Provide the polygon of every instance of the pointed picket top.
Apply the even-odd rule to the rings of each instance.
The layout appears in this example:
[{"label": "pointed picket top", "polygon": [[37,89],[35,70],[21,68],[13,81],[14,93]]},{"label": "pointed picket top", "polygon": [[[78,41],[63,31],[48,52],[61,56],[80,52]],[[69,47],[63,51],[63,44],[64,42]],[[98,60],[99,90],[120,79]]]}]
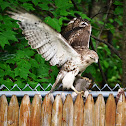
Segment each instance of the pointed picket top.
[{"label": "pointed picket top", "polygon": [[65,100],[63,107],[63,113],[62,126],[73,126],[73,103],[72,96],[69,94],[68,94]]},{"label": "pointed picket top", "polygon": [[109,94],[109,96],[107,100],[106,106],[105,119],[105,126],[115,126],[116,110],[116,105],[115,100],[113,94]]},{"label": "pointed picket top", "polygon": [[51,126],[51,122],[52,108],[52,103],[54,98],[53,97],[51,94],[47,94],[44,99],[42,105],[41,118],[41,126]]},{"label": "pointed picket top", "polygon": [[84,123],[84,102],[81,94],[79,94],[76,99],[74,105],[74,110],[73,123],[74,126],[82,126]]},{"label": "pointed picket top", "polygon": [[30,121],[30,126],[41,126],[41,107],[42,99],[41,95],[37,94],[36,94],[33,99],[31,107]]},{"label": "pointed picket top", "polygon": [[104,126],[105,124],[105,102],[103,96],[104,95],[99,94],[96,101],[95,106],[95,126]]},{"label": "pointed picket top", "polygon": [[61,126],[62,124],[62,115],[63,109],[63,105],[61,97],[61,95],[57,94],[59,95],[56,95],[53,105],[52,112],[52,119],[51,126]]},{"label": "pointed picket top", "polygon": [[0,98],[0,126],[7,126],[7,113],[8,103],[5,95],[2,95]]},{"label": "pointed picket top", "polygon": [[24,95],[24,96],[22,100],[20,108],[19,121],[19,126],[30,126],[30,99],[28,95]]},{"label": "pointed picket top", "polygon": [[19,106],[18,101],[16,95],[13,95],[11,98],[8,108],[8,112],[7,119],[8,121],[7,122],[8,126],[18,126],[19,124],[19,119],[18,121],[19,117]]},{"label": "pointed picket top", "polygon": [[117,104],[116,115],[116,125],[119,126],[117,125],[124,126],[126,125],[126,120],[125,122],[126,116],[126,112],[125,114],[126,110],[125,111],[126,105],[125,107],[126,104],[125,99],[125,95],[123,94],[121,94],[119,100]]},{"label": "pointed picket top", "polygon": [[89,94],[85,104],[84,115],[84,126],[94,126],[95,124],[94,120],[95,121],[94,113],[95,115],[94,106],[94,102],[93,98],[91,94]]}]

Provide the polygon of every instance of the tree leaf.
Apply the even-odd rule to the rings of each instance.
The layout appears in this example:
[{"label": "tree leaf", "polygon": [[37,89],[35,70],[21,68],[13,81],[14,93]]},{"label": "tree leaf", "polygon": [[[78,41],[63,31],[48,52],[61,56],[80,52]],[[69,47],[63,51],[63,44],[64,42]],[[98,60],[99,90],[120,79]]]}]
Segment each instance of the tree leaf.
[{"label": "tree leaf", "polygon": [[0,45],[4,50],[4,47],[6,44],[9,45],[11,44],[9,43],[7,38],[5,36],[1,35],[0,36]]},{"label": "tree leaf", "polygon": [[48,3],[44,3],[43,4],[39,4],[37,5],[43,9],[41,10],[49,10]]},{"label": "tree leaf", "polygon": [[32,2],[33,2],[36,7],[40,1],[41,0],[32,0]]},{"label": "tree leaf", "polygon": [[31,10],[35,10],[33,7],[33,5],[29,3],[23,3],[23,5],[22,5],[26,10],[30,11]]},{"label": "tree leaf", "polygon": [[61,26],[60,28],[59,22],[56,18],[46,17],[45,20],[45,22],[53,28],[56,29],[59,33],[61,30]]}]

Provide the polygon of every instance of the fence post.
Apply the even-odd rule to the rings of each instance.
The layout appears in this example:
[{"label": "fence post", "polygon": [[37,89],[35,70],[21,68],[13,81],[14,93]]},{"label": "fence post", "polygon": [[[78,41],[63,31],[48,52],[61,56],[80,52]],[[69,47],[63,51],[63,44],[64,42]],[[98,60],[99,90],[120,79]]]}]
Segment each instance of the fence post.
[{"label": "fence post", "polygon": [[52,119],[51,126],[61,126],[62,124],[62,117],[63,105],[62,100],[60,95],[56,95],[53,105],[52,112]]},{"label": "fence post", "polygon": [[30,99],[28,95],[25,95],[22,100],[20,108],[19,121],[19,126],[30,126]]},{"label": "fence post", "polygon": [[96,101],[95,106],[95,126],[104,126],[105,124],[105,102],[103,96],[104,95],[99,94]]},{"label": "fence post", "polygon": [[5,95],[2,95],[0,98],[0,126],[7,126],[7,113],[8,103]]},{"label": "fence post", "polygon": [[79,94],[76,99],[74,105],[74,111],[73,122],[73,126],[83,126],[84,122],[84,102],[82,97],[81,94]]},{"label": "fence post", "polygon": [[107,100],[106,106],[105,119],[105,126],[115,126],[116,110],[116,105],[115,100],[113,94],[109,94],[109,96]]},{"label": "fence post", "polygon": [[62,125],[65,126],[73,126],[73,102],[72,98],[70,94],[68,94],[65,100],[63,107],[63,114]]},{"label": "fence post", "polygon": [[125,122],[126,118],[126,114],[125,116],[126,111],[125,113],[126,109],[125,111],[126,105],[125,107],[126,104],[125,99],[125,95],[124,94],[122,95],[121,93],[119,100],[117,104],[116,117],[116,125],[119,126],[117,125],[122,126],[126,126],[126,120]]},{"label": "fence post", "polygon": [[30,121],[30,126],[40,126],[41,120],[41,107],[42,99],[41,95],[37,94],[36,94],[33,99],[31,107]]},{"label": "fence post", "polygon": [[7,120],[9,121],[7,121],[8,123],[7,122],[8,126],[18,126],[19,124],[19,106],[18,101],[16,95],[12,95],[8,108]]},{"label": "fence post", "polygon": [[41,126],[51,126],[51,119],[52,115],[51,117],[52,113],[52,102],[50,97],[51,96],[47,94],[44,99],[42,105],[41,118]]},{"label": "fence post", "polygon": [[85,104],[84,115],[84,126],[95,126],[95,123],[94,120],[95,122],[94,113],[95,115],[94,110],[94,102],[93,98],[91,94],[89,94]]}]

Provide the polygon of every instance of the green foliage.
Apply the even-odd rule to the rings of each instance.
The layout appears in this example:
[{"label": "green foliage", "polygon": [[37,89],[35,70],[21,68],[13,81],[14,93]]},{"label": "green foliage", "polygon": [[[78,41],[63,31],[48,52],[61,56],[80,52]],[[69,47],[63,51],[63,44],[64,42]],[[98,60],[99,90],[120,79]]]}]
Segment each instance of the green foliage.
[{"label": "green foliage", "polygon": [[[20,7],[24,8],[29,11],[30,11],[39,16],[43,19],[43,21],[59,32],[61,31],[61,26],[64,25],[63,22],[67,15],[74,15],[75,12],[79,14],[83,18],[90,20],[93,27],[92,35],[98,36],[101,26],[104,25],[104,18],[107,14],[103,14],[103,20],[99,20],[98,18],[90,19],[87,14],[82,12],[83,10],[83,0],[75,0],[76,6],[82,11],[77,11],[74,6],[70,0],[13,0],[0,0],[0,14],[1,12],[0,19],[0,84],[5,84],[8,88],[12,88],[13,84],[18,84],[22,89],[27,83],[34,88],[39,82],[43,87],[47,87],[48,84],[51,83],[53,84],[58,73],[58,68],[55,66],[50,66],[49,63],[44,60],[36,51],[31,49],[24,37],[21,33],[21,31],[16,23],[16,21],[10,18],[6,15],[6,11],[10,8]],[[116,83],[120,83],[122,71],[121,66],[121,60],[114,54],[111,51],[105,44],[99,43],[97,50],[101,62],[102,68],[107,78],[107,82],[111,85]],[[114,20],[111,16],[103,29],[112,31],[113,37],[113,45],[118,51],[120,48],[118,40],[122,39],[121,38],[121,33],[116,31],[122,26],[122,16],[123,12],[122,3],[116,0],[113,4],[116,6],[113,10],[113,13],[115,16]],[[86,69],[85,73],[91,73],[96,83],[101,84],[102,82],[102,77],[99,69],[97,64],[93,64]],[[85,5],[86,12],[88,10],[88,4],[92,6],[90,0],[88,0]],[[96,41],[92,38],[95,49],[96,47]],[[102,35],[103,39],[107,37],[106,35]],[[116,23],[116,26],[113,24]]]}]

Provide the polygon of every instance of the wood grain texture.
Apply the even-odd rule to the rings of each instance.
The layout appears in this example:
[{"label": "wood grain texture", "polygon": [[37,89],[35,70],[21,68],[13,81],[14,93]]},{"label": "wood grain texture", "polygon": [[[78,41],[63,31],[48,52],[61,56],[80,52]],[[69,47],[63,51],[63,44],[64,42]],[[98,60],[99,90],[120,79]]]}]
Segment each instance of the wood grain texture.
[{"label": "wood grain texture", "polygon": [[76,99],[74,105],[74,111],[73,122],[73,126],[83,126],[84,122],[84,102],[82,97],[81,94],[79,94]]},{"label": "wood grain texture", "polygon": [[95,126],[95,118],[94,115],[95,117],[94,113],[95,115],[94,106],[94,102],[93,98],[91,94],[89,94],[85,104],[84,117],[84,126]]},{"label": "wood grain texture", "polygon": [[53,104],[52,113],[52,119],[51,126],[61,126],[62,124],[62,119],[63,105],[62,100],[60,95],[56,95],[56,97]]},{"label": "wood grain texture", "polygon": [[13,95],[11,98],[8,108],[8,112],[7,119],[8,121],[7,122],[8,126],[18,126],[19,124],[19,106],[18,101],[16,95]]},{"label": "wood grain texture", "polygon": [[104,126],[105,124],[105,102],[103,96],[100,94],[99,94],[96,101],[95,106],[95,126]]},{"label": "wood grain texture", "polygon": [[106,112],[105,117],[105,126],[115,126],[116,112],[116,105],[115,100],[113,94],[110,94],[107,100],[106,106],[106,110],[105,114]]},{"label": "wood grain texture", "polygon": [[47,94],[44,99],[42,105],[41,118],[41,126],[51,126],[51,122],[52,108],[52,103],[50,95]]},{"label": "wood grain texture", "polygon": [[120,96],[119,100],[117,104],[116,115],[116,125],[119,126],[126,126],[126,120],[125,122],[126,118],[126,112],[125,107],[126,109],[125,95],[120,95]]},{"label": "wood grain texture", "polygon": [[73,109],[74,111],[73,106],[73,102],[72,98],[70,94],[68,94],[65,100],[63,107],[63,113],[62,126],[73,126]]},{"label": "wood grain texture", "polygon": [[0,98],[0,126],[7,126],[7,115],[8,103],[5,95],[2,95]]},{"label": "wood grain texture", "polygon": [[25,95],[22,100],[20,108],[19,121],[19,126],[30,126],[30,100],[28,95]]},{"label": "wood grain texture", "polygon": [[42,99],[41,95],[37,94],[36,94],[33,99],[31,107],[30,121],[30,126],[40,126],[41,124],[40,125],[41,121],[41,107]]}]

